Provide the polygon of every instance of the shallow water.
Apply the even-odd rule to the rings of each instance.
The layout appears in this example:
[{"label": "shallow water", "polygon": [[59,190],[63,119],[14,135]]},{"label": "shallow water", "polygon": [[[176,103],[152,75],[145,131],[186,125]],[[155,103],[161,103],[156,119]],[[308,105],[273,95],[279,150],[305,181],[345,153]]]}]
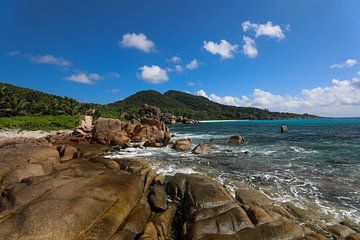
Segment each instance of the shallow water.
[{"label": "shallow water", "polygon": [[[294,201],[298,206],[305,207],[310,203],[315,203],[321,208],[323,212],[333,214],[334,222],[347,218],[360,220],[360,118],[347,119],[317,119],[295,120],[248,121],[216,122],[209,122],[192,125],[178,125],[170,127],[171,132],[176,134],[175,140],[179,138],[192,138],[194,146],[200,142],[208,142],[212,139],[213,154],[205,156],[194,155],[190,153],[178,153],[169,148],[126,149],[116,153],[111,157],[143,157],[149,159],[157,171],[171,175],[177,172],[184,172],[188,173],[199,172],[216,177],[232,190],[232,180],[239,179],[248,182],[260,189],[279,202]],[[245,136],[246,143],[239,146],[230,146],[224,144],[226,137],[237,134]],[[280,125],[287,125],[290,133],[284,134],[280,133]]]}]

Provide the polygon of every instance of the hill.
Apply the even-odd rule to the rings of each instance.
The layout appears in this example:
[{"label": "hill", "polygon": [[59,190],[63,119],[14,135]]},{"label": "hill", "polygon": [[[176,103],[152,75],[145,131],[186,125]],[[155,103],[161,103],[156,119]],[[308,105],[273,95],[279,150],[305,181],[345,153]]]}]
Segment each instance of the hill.
[{"label": "hill", "polygon": [[220,119],[276,119],[299,118],[304,118],[317,117],[312,115],[303,115],[290,113],[274,112],[256,108],[228,106],[213,102],[206,98],[178,91],[171,90],[163,94],[152,90],[146,90],[138,92],[120,101],[104,105],[89,103],[81,103],[71,98],[58,96],[26,88],[23,88],[8,84],[0,83],[0,117],[35,115],[76,115],[85,113],[87,110],[95,108],[98,116],[111,117],[120,117],[121,113],[125,112],[136,114],[145,103],[159,107],[163,112],[167,112],[179,116],[201,120]]},{"label": "hill", "polygon": [[62,97],[26,88],[23,88],[4,83],[0,83],[0,116],[5,117],[9,116],[32,115],[74,115],[78,113],[81,108],[81,104],[74,99],[66,97]]},{"label": "hill", "polygon": [[171,90],[163,94],[152,90],[144,90],[130,96],[126,99],[109,104],[109,108],[121,112],[136,113],[141,106],[146,103],[152,105],[158,106],[164,112],[168,112],[177,115],[200,120],[221,119],[277,119],[300,118],[313,118],[318,116],[303,114],[298,114],[282,112],[270,112],[270,111],[257,108],[228,106],[214,102],[202,96],[197,96],[179,91]]}]

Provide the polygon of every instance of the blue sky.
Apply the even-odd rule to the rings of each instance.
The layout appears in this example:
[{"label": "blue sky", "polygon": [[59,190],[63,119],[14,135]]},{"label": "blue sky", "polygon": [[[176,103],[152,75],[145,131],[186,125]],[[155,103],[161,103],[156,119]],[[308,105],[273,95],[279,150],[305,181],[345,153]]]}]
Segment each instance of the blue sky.
[{"label": "blue sky", "polygon": [[272,110],[319,114],[323,116],[360,116],[360,17],[358,13],[360,2],[355,0],[341,1],[326,0],[222,1],[213,0],[181,1],[168,0],[158,1],[133,0],[125,1],[79,1],[13,0],[0,2],[0,81],[64,96],[69,96],[84,102],[108,103],[124,98],[140,90],[153,89],[162,92],[173,89],[204,96],[221,103],[239,106],[253,106]]}]

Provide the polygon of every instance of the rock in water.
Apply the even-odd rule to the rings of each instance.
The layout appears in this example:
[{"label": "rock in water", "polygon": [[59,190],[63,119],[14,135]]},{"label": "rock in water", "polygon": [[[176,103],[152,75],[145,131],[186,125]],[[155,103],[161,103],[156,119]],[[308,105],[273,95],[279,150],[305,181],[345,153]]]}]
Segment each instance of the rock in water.
[{"label": "rock in water", "polygon": [[209,145],[207,144],[199,143],[192,151],[193,154],[207,154],[211,153],[211,149]]},{"label": "rock in water", "polygon": [[228,144],[241,144],[245,143],[245,138],[243,136],[237,135],[235,135],[230,137],[226,140],[227,145]]},{"label": "rock in water", "polygon": [[288,127],[286,125],[282,125],[284,126],[281,126],[281,133],[287,133],[288,131]]},{"label": "rock in water", "polygon": [[192,142],[191,139],[180,139],[176,141],[173,147],[176,151],[179,151],[186,152],[190,151],[192,146]]}]

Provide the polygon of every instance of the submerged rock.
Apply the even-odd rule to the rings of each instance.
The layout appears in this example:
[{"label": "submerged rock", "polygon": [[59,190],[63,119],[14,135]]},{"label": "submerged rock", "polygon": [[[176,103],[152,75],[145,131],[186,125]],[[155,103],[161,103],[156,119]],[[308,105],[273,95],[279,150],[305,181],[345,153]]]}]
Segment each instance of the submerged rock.
[{"label": "submerged rock", "polygon": [[284,126],[281,126],[281,133],[287,133],[288,131],[288,127],[286,125],[282,125]]},{"label": "submerged rock", "polygon": [[177,151],[187,152],[191,150],[192,144],[192,143],[191,139],[181,139],[177,140],[173,146],[173,148]]},{"label": "submerged rock", "polygon": [[243,136],[235,135],[230,137],[226,140],[226,144],[241,144],[245,143],[245,138]]},{"label": "submerged rock", "polygon": [[207,144],[199,143],[192,151],[193,154],[207,154],[211,153],[211,149],[209,145]]}]

